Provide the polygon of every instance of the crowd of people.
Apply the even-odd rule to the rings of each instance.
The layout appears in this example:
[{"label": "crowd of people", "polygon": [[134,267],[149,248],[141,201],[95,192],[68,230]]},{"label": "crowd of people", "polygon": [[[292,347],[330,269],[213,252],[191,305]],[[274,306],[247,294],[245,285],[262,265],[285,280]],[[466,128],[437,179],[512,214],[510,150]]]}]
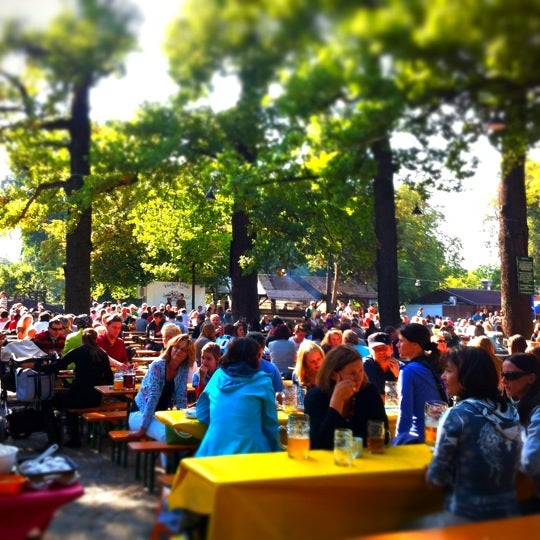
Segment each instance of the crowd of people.
[{"label": "crowd of people", "polygon": [[[445,510],[423,520],[422,526],[438,526],[540,511],[540,348],[533,346],[540,333],[540,325],[530,341],[518,335],[507,337],[508,352],[502,361],[496,354],[493,336],[502,332],[500,314],[480,311],[459,321],[423,315],[421,310],[410,319],[402,312],[402,326],[381,328],[375,304],[362,312],[343,302],[335,312],[328,314],[319,311],[314,301],[306,309],[304,321],[294,323],[266,315],[248,324],[244,316],[234,322],[230,310],[209,306],[188,312],[186,308],[165,304],[154,306],[93,305],[88,315],[56,316],[42,312],[29,314],[16,307],[3,316],[5,329],[17,331],[17,340],[3,346],[2,359],[28,344],[47,354],[57,353],[63,367],[73,364],[75,369],[72,391],[52,402],[58,409],[94,403],[98,398],[92,388],[98,382],[108,384],[112,379],[112,369],[125,369],[132,361],[121,335],[129,329],[145,333],[146,347],[161,353],[150,365],[129,412],[129,425],[133,435],[165,440],[164,425],[154,419],[156,410],[187,407],[188,385],[195,389],[197,418],[209,427],[196,455],[201,456],[278,451],[277,405],[285,380],[298,387],[305,413],[310,416],[311,448],[332,449],[334,429],[346,427],[365,440],[369,420],[383,421],[389,445],[424,443],[424,404],[431,399],[449,404],[441,421],[433,457],[427,473],[427,483],[445,490]],[[397,382],[399,402],[396,432],[390,434],[385,404],[385,383]],[[521,469],[534,483],[538,496],[518,507],[515,486],[517,470]],[[67,422],[70,441],[76,435]]]}]

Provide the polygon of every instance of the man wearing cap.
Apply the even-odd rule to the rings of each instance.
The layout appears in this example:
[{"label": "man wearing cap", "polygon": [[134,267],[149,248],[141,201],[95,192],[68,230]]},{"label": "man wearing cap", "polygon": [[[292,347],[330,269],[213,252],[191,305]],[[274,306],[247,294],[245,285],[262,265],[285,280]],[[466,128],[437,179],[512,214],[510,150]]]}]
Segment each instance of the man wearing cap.
[{"label": "man wearing cap", "polygon": [[385,391],[385,381],[397,381],[399,370],[399,361],[392,356],[393,350],[392,343],[389,334],[382,332],[375,332],[368,337],[368,346],[371,354],[364,359],[364,370],[369,379],[378,389],[380,394],[384,399]]}]

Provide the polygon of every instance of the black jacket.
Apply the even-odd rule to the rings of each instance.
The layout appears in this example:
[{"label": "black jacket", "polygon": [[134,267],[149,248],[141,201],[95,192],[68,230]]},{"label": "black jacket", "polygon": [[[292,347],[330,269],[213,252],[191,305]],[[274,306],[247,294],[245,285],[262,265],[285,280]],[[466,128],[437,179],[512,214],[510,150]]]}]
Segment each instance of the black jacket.
[{"label": "black jacket", "polygon": [[305,413],[310,416],[310,441],[312,449],[333,449],[334,429],[339,428],[347,428],[352,429],[354,437],[362,437],[367,444],[367,420],[379,420],[384,421],[386,430],[388,430],[388,421],[383,402],[377,388],[370,382],[366,387],[360,390],[354,397],[353,412],[351,418],[345,418],[334,409],[329,406],[331,396],[324,393],[316,386],[307,392],[304,402]]}]

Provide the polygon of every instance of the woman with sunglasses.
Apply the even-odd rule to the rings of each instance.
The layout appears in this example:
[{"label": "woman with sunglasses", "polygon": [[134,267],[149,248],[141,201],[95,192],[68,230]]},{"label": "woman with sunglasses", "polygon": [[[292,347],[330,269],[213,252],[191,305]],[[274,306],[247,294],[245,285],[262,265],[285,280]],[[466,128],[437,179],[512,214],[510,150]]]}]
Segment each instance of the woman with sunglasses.
[{"label": "woman with sunglasses", "polygon": [[540,513],[540,362],[533,354],[519,353],[504,359],[502,370],[502,382],[506,395],[517,402],[517,407],[522,431],[523,447],[521,457],[521,467],[524,473],[531,478],[536,490],[536,497],[520,504],[522,513]]}]

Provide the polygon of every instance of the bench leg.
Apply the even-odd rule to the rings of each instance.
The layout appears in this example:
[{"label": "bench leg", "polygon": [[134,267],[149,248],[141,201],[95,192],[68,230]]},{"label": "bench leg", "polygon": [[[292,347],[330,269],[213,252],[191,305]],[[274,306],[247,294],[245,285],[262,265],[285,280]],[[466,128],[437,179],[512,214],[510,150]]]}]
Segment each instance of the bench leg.
[{"label": "bench leg", "polygon": [[141,478],[140,468],[141,466],[141,457],[139,452],[136,452],[135,459],[135,479],[138,480]]}]

